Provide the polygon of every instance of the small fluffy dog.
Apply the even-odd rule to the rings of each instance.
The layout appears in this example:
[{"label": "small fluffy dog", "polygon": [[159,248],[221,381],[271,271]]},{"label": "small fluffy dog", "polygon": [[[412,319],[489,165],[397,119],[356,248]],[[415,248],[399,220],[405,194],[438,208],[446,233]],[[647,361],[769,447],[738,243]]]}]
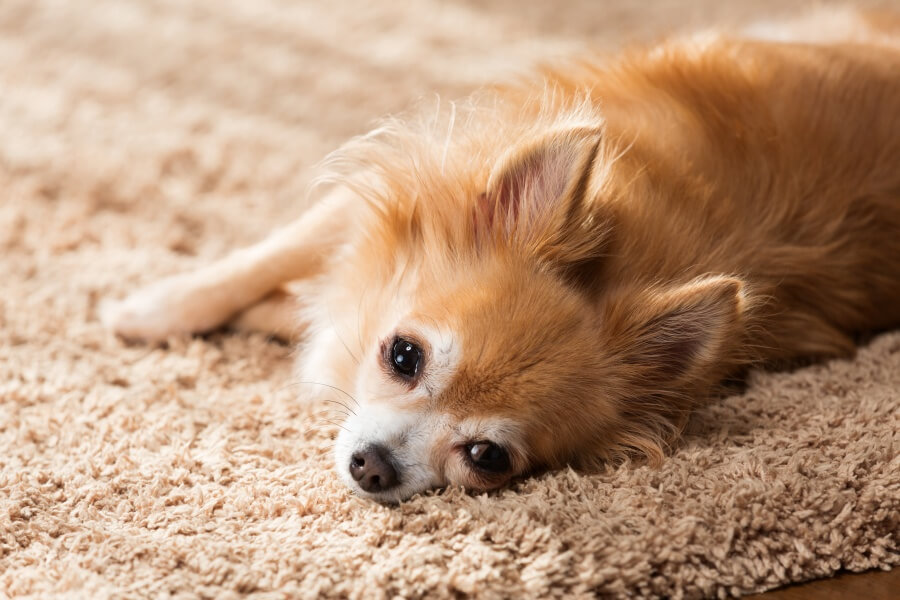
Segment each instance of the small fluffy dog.
[{"label": "small fluffy dog", "polygon": [[799,27],[752,28],[740,35],[704,34],[629,53],[614,61],[588,59],[544,71],[532,81],[485,90],[465,103],[386,122],[372,133],[349,142],[325,162],[331,190],[301,218],[263,241],[198,271],[166,279],[108,307],[103,318],[121,336],[152,341],[229,324],[303,339],[299,378],[346,392],[351,413],[336,441],[336,469],[352,489],[375,500],[396,501],[430,488],[456,483],[475,490],[496,489],[518,474],[570,464],[582,468],[637,455],[658,463],[683,427],[689,414],[725,378],[751,365],[851,354],[856,333],[900,326],[900,44],[887,21],[842,13],[816,17]]}]

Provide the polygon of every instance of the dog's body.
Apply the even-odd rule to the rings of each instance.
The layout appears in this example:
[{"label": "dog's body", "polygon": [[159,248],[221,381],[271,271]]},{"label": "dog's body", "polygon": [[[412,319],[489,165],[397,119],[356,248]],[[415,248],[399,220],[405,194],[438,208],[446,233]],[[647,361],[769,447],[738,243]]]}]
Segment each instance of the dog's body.
[{"label": "dog's body", "polygon": [[[172,278],[133,295],[106,315],[121,335],[149,339],[212,329],[226,323],[305,338],[300,379],[341,388],[356,402],[337,443],[338,469],[353,488],[386,501],[451,482],[487,490],[533,468],[592,464],[638,451],[658,460],[693,408],[719,381],[747,365],[851,354],[856,333],[900,326],[900,43],[855,17],[839,41],[803,43],[702,36],[640,52],[611,63],[586,62],[547,72],[537,83],[489,90],[472,103],[384,127],[347,145],[329,162],[341,185],[297,221],[265,241],[198,272]],[[300,322],[295,323],[295,295],[301,299]]]}]

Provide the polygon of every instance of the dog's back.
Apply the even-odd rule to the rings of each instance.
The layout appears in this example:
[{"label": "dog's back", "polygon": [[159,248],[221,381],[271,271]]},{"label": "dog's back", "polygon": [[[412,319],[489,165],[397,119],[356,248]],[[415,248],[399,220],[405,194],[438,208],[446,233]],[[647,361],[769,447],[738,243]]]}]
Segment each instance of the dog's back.
[{"label": "dog's back", "polygon": [[607,191],[598,197],[598,211],[614,214],[617,248],[597,266],[597,278],[586,277],[600,296],[621,285],[689,278],[706,273],[730,273],[744,278],[756,300],[748,324],[750,358],[774,360],[813,355],[827,356],[852,351],[854,332],[896,326],[900,321],[900,47],[882,31],[866,42],[860,24],[852,23],[845,38],[826,26],[820,33],[846,40],[827,44],[701,36],[647,53],[636,53],[613,67],[587,65],[551,73],[551,80],[568,91],[590,87],[605,116],[605,134],[622,146],[622,155],[606,178]]}]

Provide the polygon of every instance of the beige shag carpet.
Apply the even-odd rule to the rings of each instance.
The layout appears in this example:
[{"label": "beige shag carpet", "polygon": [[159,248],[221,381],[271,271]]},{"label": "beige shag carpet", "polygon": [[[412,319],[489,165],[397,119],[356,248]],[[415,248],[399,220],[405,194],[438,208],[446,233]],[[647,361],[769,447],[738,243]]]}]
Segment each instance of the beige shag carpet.
[{"label": "beige shag carpet", "polygon": [[0,5],[0,596],[85,598],[130,597],[388,597],[709,596],[737,594],[849,570],[897,566],[900,523],[900,333],[879,336],[855,358],[780,374],[756,374],[747,393],[726,399],[698,416],[687,442],[661,470],[628,466],[594,477],[564,471],[526,480],[496,495],[472,497],[455,488],[389,508],[349,495],[331,471],[329,408],[304,402],[302,386],[290,385],[291,350],[261,337],[217,334],[204,339],[174,340],[167,349],[126,345],[104,332],[97,320],[97,303],[169,273],[193,267],[257,238],[302,210],[311,165],[348,136],[364,131],[372,119],[434,92],[453,97],[542,58],[568,53],[589,44],[607,49],[669,31],[783,15],[799,6],[779,0],[744,2],[525,2],[521,0],[328,3],[249,1],[4,0]]}]

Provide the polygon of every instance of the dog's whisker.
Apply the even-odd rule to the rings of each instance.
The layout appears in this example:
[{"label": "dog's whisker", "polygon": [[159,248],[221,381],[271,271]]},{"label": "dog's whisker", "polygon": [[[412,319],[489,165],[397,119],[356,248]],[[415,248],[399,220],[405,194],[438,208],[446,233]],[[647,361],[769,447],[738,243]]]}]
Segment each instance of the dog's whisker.
[{"label": "dog's whisker", "polygon": [[360,350],[364,348],[362,340],[361,329],[361,317],[362,305],[365,297],[368,290],[368,285],[363,289],[357,308],[357,338]]},{"label": "dog's whisker", "polygon": [[333,408],[325,408],[321,411],[313,414],[313,416],[328,416],[341,415],[346,419],[350,419],[350,414]]},{"label": "dog's whisker", "polygon": [[329,388],[345,395],[359,407],[361,405],[356,398],[344,390],[336,386],[320,382],[305,380],[296,381],[286,385],[280,389],[284,389],[298,385],[317,385]]},{"label": "dog's whisker", "polygon": [[346,343],[341,335],[339,330],[335,325],[332,313],[331,313],[330,308],[328,312],[329,319],[332,329],[340,342],[347,352],[351,357],[358,366],[359,364],[359,360]]},{"label": "dog's whisker", "polygon": [[336,404],[355,416],[357,414],[347,404],[338,400],[328,399],[322,399],[323,401],[331,403]]},{"label": "dog's whisker", "polygon": [[345,431],[351,434],[350,430],[345,427],[341,424],[327,419],[321,419],[324,421]]}]

